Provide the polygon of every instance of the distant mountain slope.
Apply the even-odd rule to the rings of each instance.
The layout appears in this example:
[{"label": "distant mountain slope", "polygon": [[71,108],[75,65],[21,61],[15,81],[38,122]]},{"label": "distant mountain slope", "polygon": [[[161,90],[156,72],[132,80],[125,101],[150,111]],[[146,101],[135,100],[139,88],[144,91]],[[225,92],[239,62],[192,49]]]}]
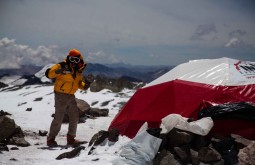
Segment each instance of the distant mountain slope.
[{"label": "distant mountain slope", "polygon": [[[108,65],[89,63],[86,68],[84,73],[85,75],[89,74],[93,74],[95,76],[99,75],[100,76],[111,78],[119,78],[123,77],[129,79],[129,80],[142,81],[147,83],[162,75],[174,67],[170,66],[137,66],[125,64],[116,64]],[[23,66],[19,69],[0,69],[0,79],[7,76],[19,76],[23,77],[26,76],[26,79],[29,75],[37,76],[33,78],[34,79],[39,76],[36,75],[36,73],[42,70],[43,67],[35,66]],[[49,67],[52,65],[47,65]],[[44,74],[43,72],[40,74]],[[46,65],[44,69],[45,70]],[[44,82],[46,81],[41,81]]]},{"label": "distant mountain slope", "polygon": [[41,70],[43,68],[40,66],[25,65],[21,66],[21,68],[17,69],[0,69],[0,77],[2,77],[4,75],[16,75],[20,76],[27,75],[33,75],[37,72]]},{"label": "distant mountain slope", "polygon": [[127,77],[131,77],[145,82],[149,82],[162,75],[167,72],[174,67],[172,66],[136,66],[130,65],[124,64],[126,65],[120,65],[122,64],[116,65],[116,64],[111,67],[111,65],[93,64],[91,63],[87,66],[85,74],[101,75],[102,76],[113,78],[117,78],[125,76]]}]

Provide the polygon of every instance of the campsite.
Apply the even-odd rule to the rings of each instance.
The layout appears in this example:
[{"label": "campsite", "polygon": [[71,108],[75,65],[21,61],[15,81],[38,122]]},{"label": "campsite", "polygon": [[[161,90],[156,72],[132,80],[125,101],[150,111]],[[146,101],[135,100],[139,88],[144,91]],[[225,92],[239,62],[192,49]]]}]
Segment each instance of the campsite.
[{"label": "campsite", "polygon": [[110,0],[0,0],[0,165],[200,165],[255,165],[255,5],[255,0]]},{"label": "campsite", "polygon": [[[115,92],[105,89],[98,92],[77,92],[77,98],[87,101],[91,108],[109,109],[108,115],[94,117],[87,115],[85,120],[79,124],[78,138],[88,142],[75,148],[65,145],[65,134],[67,126],[64,122],[58,140],[62,146],[58,148],[46,148],[46,135],[41,135],[43,131],[47,133],[53,111],[52,86],[48,85],[11,86],[1,88],[0,96],[2,101],[1,122],[8,120],[4,116],[14,120],[16,125],[22,130],[25,144],[1,143],[1,164],[8,164],[116,164],[179,164],[250,164],[254,163],[255,135],[254,111],[255,97],[254,91],[255,85],[255,63],[226,58],[218,59],[204,59],[191,61],[181,64],[138,90],[131,90],[125,89],[120,92]],[[109,136],[112,130],[118,131],[114,139]],[[65,156],[69,153],[76,153],[71,157]],[[7,141],[16,138],[6,137]],[[46,79],[42,75],[41,79]]]}]

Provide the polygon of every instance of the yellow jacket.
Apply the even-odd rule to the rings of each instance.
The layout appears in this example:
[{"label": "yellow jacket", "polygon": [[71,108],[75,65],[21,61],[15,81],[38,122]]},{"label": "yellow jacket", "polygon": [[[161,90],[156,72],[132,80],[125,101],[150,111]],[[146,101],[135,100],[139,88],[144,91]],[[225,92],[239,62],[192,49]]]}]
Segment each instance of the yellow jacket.
[{"label": "yellow jacket", "polygon": [[[77,71],[76,70],[76,75],[74,71],[74,70],[69,67],[66,62],[66,61],[63,62],[56,64],[46,71],[46,76],[51,79],[55,79],[54,90],[55,92],[59,92],[67,94],[73,94],[79,89],[77,88],[84,90],[86,85],[84,81],[83,80],[82,72],[86,65],[87,64],[82,65],[84,66]],[[56,74],[55,71],[59,69],[63,68],[63,67],[67,69],[64,72],[64,74]]]}]

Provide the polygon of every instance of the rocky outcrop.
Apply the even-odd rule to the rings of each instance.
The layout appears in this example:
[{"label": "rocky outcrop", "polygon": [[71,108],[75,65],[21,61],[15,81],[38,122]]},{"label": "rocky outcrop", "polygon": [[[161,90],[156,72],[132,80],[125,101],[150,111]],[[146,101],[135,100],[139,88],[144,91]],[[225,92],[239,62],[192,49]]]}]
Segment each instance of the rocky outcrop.
[{"label": "rocky outcrop", "polygon": [[3,84],[5,83],[0,82],[0,89],[8,86],[9,85]]},{"label": "rocky outcrop", "polygon": [[102,130],[92,136],[91,140],[89,142],[89,146],[92,146],[89,152],[88,151],[88,155],[92,154],[94,149],[97,148],[95,147],[101,144],[106,140],[104,139],[107,139],[112,142],[117,142],[118,140],[119,132],[115,129],[109,129],[111,130],[107,131]]},{"label": "rocky outcrop", "polygon": [[15,145],[23,147],[30,146],[30,144],[26,141],[24,137],[25,137],[23,132],[21,128],[22,127],[20,127],[16,125],[14,120],[9,118],[9,117],[4,116],[0,116],[0,141],[1,143]]},{"label": "rocky outcrop", "polygon": [[238,135],[234,135],[223,137],[216,136],[212,135],[202,136],[191,133],[174,128],[167,134],[161,134],[160,136],[163,140],[158,153],[154,159],[154,165],[180,164],[188,164],[197,165],[201,164],[220,165],[230,165],[235,164],[246,165],[251,164],[255,162],[255,141],[251,141],[242,137]]},{"label": "rocky outcrop", "polygon": [[238,158],[240,165],[255,165],[255,141],[252,142],[246,147],[240,150],[238,154]]},{"label": "rocky outcrop", "polygon": [[138,84],[131,81],[130,81],[124,77],[118,78],[108,78],[100,76],[96,76],[94,81],[93,82],[90,86],[90,90],[93,92],[98,92],[104,89],[108,89],[112,91],[113,92],[119,92],[123,90],[124,88],[131,89],[137,89],[145,84],[143,84],[139,86],[136,85]]},{"label": "rocky outcrop", "polygon": [[72,150],[73,151],[63,153],[59,155],[59,156],[55,159],[60,160],[64,158],[66,158],[70,159],[75,157],[79,155],[81,150],[84,150],[86,148],[83,146],[79,146],[75,148]]}]

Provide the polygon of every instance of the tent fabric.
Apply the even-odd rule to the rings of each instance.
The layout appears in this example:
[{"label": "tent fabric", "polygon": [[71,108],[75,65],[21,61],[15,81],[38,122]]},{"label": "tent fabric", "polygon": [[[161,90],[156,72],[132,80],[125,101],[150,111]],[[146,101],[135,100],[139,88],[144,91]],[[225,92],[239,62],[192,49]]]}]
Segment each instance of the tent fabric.
[{"label": "tent fabric", "polygon": [[146,87],[177,79],[207,84],[228,86],[241,85],[254,84],[255,80],[255,62],[243,61],[227,58],[220,58],[218,59],[209,59],[195,60],[185,63],[179,65],[168,72],[162,76],[155,80],[145,86]]},{"label": "tent fabric", "polygon": [[[109,128],[115,128],[123,135],[133,138],[144,122],[148,122],[149,128],[159,127],[161,123],[161,119],[170,114],[179,114],[184,117],[197,119],[198,117],[199,108],[203,102],[211,102],[217,104],[240,102],[248,102],[255,103],[255,63],[225,58],[220,58],[222,59],[202,60],[194,61],[180,65],[170,71],[137,91],[117,115],[112,122]],[[255,139],[255,122],[235,120],[222,120],[216,122],[212,131],[221,134],[235,133],[250,139]],[[224,130],[221,126],[227,126]],[[229,125],[230,122],[233,125]]]}]

